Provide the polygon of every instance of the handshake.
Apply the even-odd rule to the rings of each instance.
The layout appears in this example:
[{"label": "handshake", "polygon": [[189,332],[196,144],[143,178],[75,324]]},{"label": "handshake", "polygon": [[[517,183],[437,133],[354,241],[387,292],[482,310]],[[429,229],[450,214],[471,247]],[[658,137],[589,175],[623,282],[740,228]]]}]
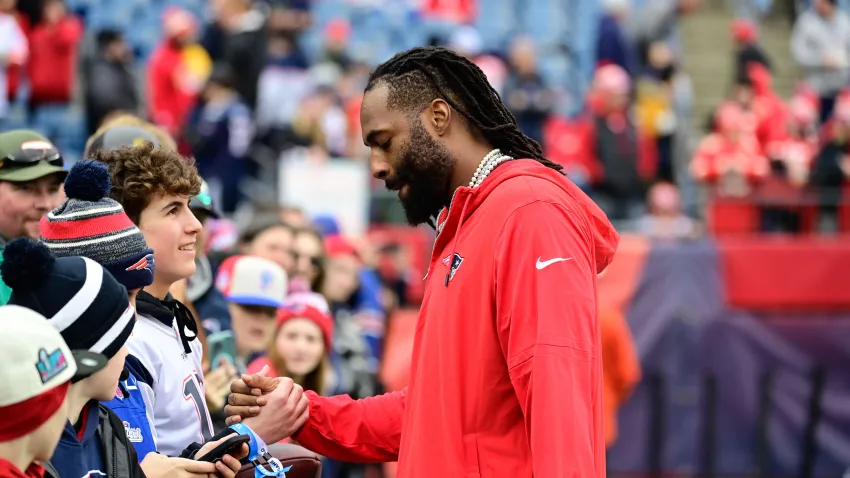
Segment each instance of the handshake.
[{"label": "handshake", "polygon": [[268,365],[254,375],[245,375],[231,383],[231,394],[224,409],[227,425],[243,422],[266,442],[272,444],[289,437],[300,429],[306,422],[309,416],[309,403],[302,387],[286,377],[268,378]]}]

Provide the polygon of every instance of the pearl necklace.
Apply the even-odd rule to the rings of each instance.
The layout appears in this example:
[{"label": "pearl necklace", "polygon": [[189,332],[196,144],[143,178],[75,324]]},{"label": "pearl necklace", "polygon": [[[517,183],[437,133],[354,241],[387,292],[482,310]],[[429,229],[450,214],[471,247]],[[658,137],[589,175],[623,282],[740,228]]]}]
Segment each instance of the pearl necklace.
[{"label": "pearl necklace", "polygon": [[478,187],[497,166],[506,161],[515,159],[507,155],[503,155],[499,149],[494,149],[487,154],[483,159],[476,170],[469,184],[470,189]]}]

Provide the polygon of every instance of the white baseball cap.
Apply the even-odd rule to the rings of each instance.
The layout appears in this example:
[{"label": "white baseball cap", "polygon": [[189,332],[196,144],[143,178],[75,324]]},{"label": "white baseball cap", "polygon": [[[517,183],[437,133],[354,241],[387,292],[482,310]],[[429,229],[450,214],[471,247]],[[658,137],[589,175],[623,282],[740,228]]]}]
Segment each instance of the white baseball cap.
[{"label": "white baseball cap", "polygon": [[0,442],[10,440],[26,434],[38,427],[57,410],[64,400],[68,384],[86,378],[106,366],[107,359],[102,355],[86,351],[71,351],[57,329],[41,314],[19,305],[0,306],[0,322],[2,326],[0,337],[0,414],[5,418],[0,425]]},{"label": "white baseball cap", "polygon": [[264,258],[243,255],[239,255],[228,258],[221,264],[216,281],[219,289],[229,302],[243,305],[264,306],[277,308],[281,306],[287,294],[288,285],[286,272],[276,263]]}]

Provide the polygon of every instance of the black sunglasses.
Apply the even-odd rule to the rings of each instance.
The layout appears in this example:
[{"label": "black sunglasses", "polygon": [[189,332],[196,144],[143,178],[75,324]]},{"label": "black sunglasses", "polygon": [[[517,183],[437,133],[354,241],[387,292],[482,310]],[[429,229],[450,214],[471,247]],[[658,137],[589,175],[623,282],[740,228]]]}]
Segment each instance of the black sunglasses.
[{"label": "black sunglasses", "polygon": [[312,256],[305,254],[300,254],[296,251],[292,250],[290,253],[293,258],[296,262],[303,258],[308,259],[312,266],[319,268],[322,264],[322,260],[321,257]]},{"label": "black sunglasses", "polygon": [[0,169],[13,166],[22,167],[34,166],[43,160],[53,166],[64,167],[64,160],[58,149],[52,146],[45,148],[22,148],[4,157],[0,158]]}]

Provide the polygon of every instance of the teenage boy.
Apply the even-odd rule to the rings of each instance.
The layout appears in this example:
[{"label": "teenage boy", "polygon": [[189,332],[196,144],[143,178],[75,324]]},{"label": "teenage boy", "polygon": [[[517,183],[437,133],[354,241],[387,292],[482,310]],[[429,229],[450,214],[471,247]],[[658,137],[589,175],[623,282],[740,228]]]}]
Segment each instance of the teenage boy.
[{"label": "teenage boy", "polygon": [[[222,461],[215,464],[150,453],[140,464],[134,448],[127,436],[123,422],[113,411],[99,402],[109,400],[115,395],[128,353],[127,342],[134,329],[135,308],[129,303],[126,288],[119,283],[102,267],[91,259],[80,257],[56,258],[44,244],[26,239],[19,239],[9,244],[4,251],[0,274],[12,288],[10,304],[26,307],[50,319],[49,323],[59,331],[69,348],[92,353],[80,360],[81,365],[98,365],[96,354],[103,355],[102,369],[71,385],[68,392],[67,422],[58,445],[46,467],[53,477],[89,476],[113,478],[130,478],[182,476],[207,476],[212,473],[225,478],[233,478],[241,466],[238,459],[225,455]],[[198,448],[194,455],[201,458],[220,442],[211,442]],[[247,454],[244,446],[241,454]]]},{"label": "teenage boy", "polygon": [[[189,306],[208,334],[214,333],[229,328],[230,320],[227,303],[220,291],[214,285],[215,277],[219,264],[215,259],[211,259],[207,252],[209,248],[209,228],[220,216],[210,195],[207,184],[202,181],[201,189],[198,195],[192,197],[190,201],[190,209],[203,226],[202,230],[197,237],[196,248],[196,273],[187,280],[182,290],[172,289],[172,293],[176,295],[181,292],[182,298],[177,298]],[[226,323],[226,327],[221,326]]]},{"label": "teenage boy", "polygon": [[71,381],[80,381],[103,367],[107,360],[102,356],[70,350],[58,331],[41,315],[24,307],[8,305],[0,307],[4,333],[0,335],[0,414],[4,418],[0,423],[0,478],[32,478],[44,476],[45,471],[40,462],[47,462],[53,455],[66,423],[69,405],[68,392]]},{"label": "teenage boy", "polygon": [[168,293],[175,282],[188,278],[195,273],[195,243],[202,226],[189,209],[189,199],[200,191],[201,180],[192,160],[184,158],[172,151],[145,143],[139,146],[96,151],[91,158],[108,165],[112,185],[110,197],[122,205],[128,217],[141,230],[148,245],[153,249],[156,265],[152,284],[139,293],[136,301],[139,315],[134,335],[129,344],[131,354],[138,359],[145,379],[138,387],[145,401],[149,421],[153,427],[153,437],[159,452],[169,455],[179,455],[187,443],[196,442],[203,443],[215,434],[206,402],[202,364],[202,346],[197,337],[197,324],[187,308]]}]

